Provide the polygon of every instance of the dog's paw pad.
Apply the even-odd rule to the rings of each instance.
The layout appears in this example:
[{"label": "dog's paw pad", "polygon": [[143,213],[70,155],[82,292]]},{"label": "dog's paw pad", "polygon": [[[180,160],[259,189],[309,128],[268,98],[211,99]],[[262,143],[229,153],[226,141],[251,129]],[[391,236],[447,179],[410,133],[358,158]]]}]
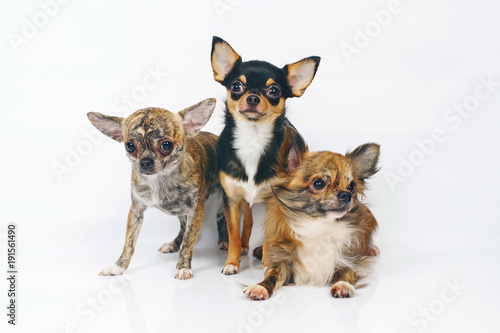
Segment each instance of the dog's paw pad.
[{"label": "dog's paw pad", "polygon": [[380,251],[378,247],[376,246],[372,246],[366,250],[365,255],[370,256],[378,256],[380,253]]},{"label": "dog's paw pad", "polygon": [[113,276],[122,274],[125,270],[125,268],[123,268],[115,264],[108,266],[102,270],[99,274],[99,275],[104,276]]},{"label": "dog's paw pad", "polygon": [[233,275],[238,273],[239,271],[239,266],[237,266],[230,264],[226,264],[228,265],[225,265],[222,271],[223,274],[228,275]]},{"label": "dog's paw pad", "polygon": [[332,297],[337,298],[348,298],[353,296],[355,291],[354,287],[351,284],[344,281],[337,281],[332,287],[332,288],[330,292]]},{"label": "dog's paw pad", "polygon": [[188,268],[183,268],[181,269],[176,269],[175,274],[175,278],[184,280],[191,279],[193,276],[192,270]]},{"label": "dog's paw pad", "polygon": [[249,247],[242,246],[241,249],[241,255],[247,255],[249,250]]},{"label": "dog's paw pad", "polygon": [[246,296],[253,300],[265,300],[269,298],[269,294],[267,290],[263,287],[259,285],[255,285],[247,288],[242,292],[244,292]]},{"label": "dog's paw pad", "polygon": [[226,241],[222,241],[224,242],[219,242],[219,249],[223,250],[227,250],[228,248],[228,242]]},{"label": "dog's paw pad", "polygon": [[166,243],[162,245],[158,250],[159,253],[173,253],[178,251],[180,249],[173,243]]}]

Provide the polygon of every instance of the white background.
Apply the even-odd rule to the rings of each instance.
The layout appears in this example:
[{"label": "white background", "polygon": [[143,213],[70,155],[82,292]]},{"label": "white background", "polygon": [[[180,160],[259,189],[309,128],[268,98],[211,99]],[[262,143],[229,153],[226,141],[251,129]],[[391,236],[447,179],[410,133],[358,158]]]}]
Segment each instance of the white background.
[{"label": "white background", "polygon": [[[390,1],[265,1],[261,0],[179,1],[66,1],[28,1],[3,3],[0,12],[1,158],[0,169],[1,235],[0,327],[8,327],[11,332],[190,332],[298,332],[313,329],[319,332],[487,332],[498,328],[500,211],[498,207],[500,122],[500,47],[498,14],[500,7],[494,1],[400,0],[393,15],[387,16]],[[346,300],[331,299],[328,287],[284,287],[270,301],[257,303],[245,299],[241,286],[261,281],[263,275],[259,261],[244,256],[240,275],[228,277],[219,274],[227,253],[218,251],[214,219],[219,199],[215,198],[207,206],[205,223],[194,253],[192,281],[178,281],[173,278],[177,253],[160,260],[155,251],[161,244],[172,239],[178,231],[178,221],[155,210],[148,210],[132,263],[122,278],[98,277],[99,270],[115,261],[121,252],[130,197],[130,167],[122,146],[103,136],[85,136],[93,128],[85,116],[90,111],[126,116],[140,107],[157,106],[176,111],[209,97],[218,98],[218,107],[205,130],[220,134],[225,89],[213,80],[209,57],[213,34],[226,39],[245,60],[260,59],[281,66],[315,54],[322,57],[318,73],[303,97],[287,101],[289,118],[307,140],[311,149],[344,152],[370,140],[382,144],[381,170],[371,182],[367,199],[380,225],[376,238],[381,253],[368,287],[360,290],[356,297]],[[7,325],[6,232],[8,223],[18,223],[18,326]],[[251,241],[252,248],[262,242],[262,207],[254,207],[256,222]],[[348,57],[341,49],[348,44],[357,51]],[[147,78],[150,71],[160,71],[157,83]],[[430,141],[436,131],[441,133],[437,142]],[[460,114],[453,111],[455,104],[465,110]],[[128,95],[133,105],[124,104]],[[141,86],[146,78],[149,89]]]}]

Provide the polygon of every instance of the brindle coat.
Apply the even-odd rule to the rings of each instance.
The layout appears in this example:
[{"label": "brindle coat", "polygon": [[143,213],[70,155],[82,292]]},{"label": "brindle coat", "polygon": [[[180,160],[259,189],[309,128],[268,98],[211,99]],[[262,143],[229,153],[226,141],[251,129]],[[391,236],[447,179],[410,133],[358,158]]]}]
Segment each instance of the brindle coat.
[{"label": "brindle coat", "polygon": [[[208,99],[184,110],[176,114],[160,108],[149,108],[138,110],[127,118],[110,117],[97,113],[88,113],[89,119],[101,132],[119,142],[125,142],[127,154],[132,163],[132,203],[128,217],[125,245],[122,254],[116,262],[102,271],[100,275],[114,275],[122,273],[129,265],[143,221],[144,211],[150,207],[154,207],[170,215],[178,216],[180,223],[180,232],[174,240],[161,246],[159,252],[180,252],[176,273],[176,278],[187,279],[192,277],[191,266],[193,248],[200,231],[203,218],[205,200],[219,185],[216,162],[216,146],[218,137],[210,133],[198,132],[209,119],[215,106],[215,99]],[[227,241],[227,232],[222,227],[219,242]],[[218,213],[218,225],[226,225],[222,215]],[[144,169],[144,162],[152,161],[147,170]]]}]

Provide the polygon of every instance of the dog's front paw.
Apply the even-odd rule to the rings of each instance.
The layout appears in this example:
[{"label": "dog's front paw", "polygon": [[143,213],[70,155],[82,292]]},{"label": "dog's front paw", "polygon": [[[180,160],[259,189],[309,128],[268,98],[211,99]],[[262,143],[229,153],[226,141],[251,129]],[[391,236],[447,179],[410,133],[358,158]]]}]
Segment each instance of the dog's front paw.
[{"label": "dog's front paw", "polygon": [[233,275],[238,273],[239,271],[239,266],[234,265],[230,264],[226,264],[228,265],[225,265],[222,271],[223,274],[228,275]]},{"label": "dog's front paw", "polygon": [[158,250],[159,253],[171,253],[178,252],[179,248],[174,242],[170,242],[172,243],[166,243],[161,246]]},{"label": "dog's front paw", "polygon": [[192,270],[188,268],[182,268],[180,269],[176,269],[175,274],[175,278],[184,280],[191,279],[193,276]]},{"label": "dog's front paw", "polygon": [[249,250],[249,247],[243,246],[241,248],[241,255],[247,255]]},{"label": "dog's front paw", "polygon": [[354,295],[355,290],[353,286],[349,283],[344,281],[337,281],[332,287],[330,292],[332,297],[337,298],[348,298]]},{"label": "dog's front paw", "polygon": [[378,256],[380,253],[380,251],[378,247],[374,245],[373,246],[367,249],[365,253],[366,256]]},{"label": "dog's front paw", "polygon": [[99,275],[104,276],[113,276],[122,274],[125,270],[126,269],[115,264],[113,264],[103,269],[99,274]]},{"label": "dog's front paw", "polygon": [[226,241],[221,241],[223,242],[219,242],[219,249],[224,250],[228,250],[228,242]]},{"label": "dog's front paw", "polygon": [[269,298],[269,294],[267,290],[263,287],[259,285],[255,285],[247,288],[243,291],[250,299],[255,300],[265,300]]}]

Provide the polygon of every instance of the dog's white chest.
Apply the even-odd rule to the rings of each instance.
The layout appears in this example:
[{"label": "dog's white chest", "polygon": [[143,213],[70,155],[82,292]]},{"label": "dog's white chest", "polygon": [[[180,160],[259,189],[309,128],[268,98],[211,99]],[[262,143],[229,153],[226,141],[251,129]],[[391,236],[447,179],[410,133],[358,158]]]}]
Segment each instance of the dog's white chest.
[{"label": "dog's white chest", "polygon": [[273,125],[272,123],[261,123],[257,124],[252,122],[237,122],[234,137],[234,147],[238,158],[244,167],[249,181],[237,181],[237,185],[245,191],[245,200],[251,205],[259,201],[260,199],[260,195],[264,187],[268,187],[266,184],[256,185],[254,179],[258,169],[259,162],[267,147],[272,139]]},{"label": "dog's white chest", "polygon": [[151,202],[148,204],[156,208],[161,209],[161,205],[162,201],[160,198],[159,185],[159,181],[154,181],[156,182],[151,182],[149,183],[151,190]]},{"label": "dog's white chest", "polygon": [[263,198],[266,192],[270,191],[270,187],[266,182],[260,185],[256,185],[253,181],[245,181],[230,179],[228,183],[245,193],[240,196],[248,202],[250,206],[256,203],[262,202],[262,198]]},{"label": "dog's white chest", "polygon": [[322,218],[310,218],[312,219],[302,220],[291,225],[292,229],[296,234],[297,239],[301,241],[302,245],[298,246],[297,251],[298,257],[302,264],[294,266],[294,283],[301,285],[326,285],[331,281],[336,267],[349,266],[349,260],[343,256],[342,250],[345,246],[349,246],[352,236],[352,229],[347,226],[332,219]]}]

